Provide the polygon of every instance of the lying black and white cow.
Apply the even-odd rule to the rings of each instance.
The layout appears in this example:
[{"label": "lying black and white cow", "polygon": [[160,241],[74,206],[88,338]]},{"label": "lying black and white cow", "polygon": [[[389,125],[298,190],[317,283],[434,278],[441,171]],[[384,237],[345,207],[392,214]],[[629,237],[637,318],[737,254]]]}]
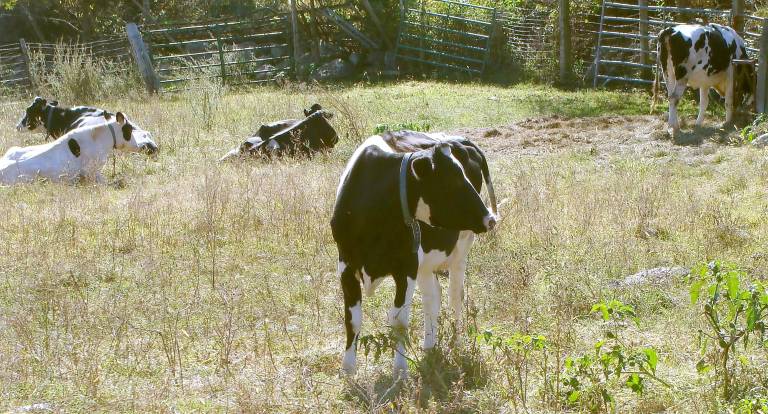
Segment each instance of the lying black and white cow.
[{"label": "lying black and white cow", "polygon": [[[341,176],[331,224],[333,236],[339,251],[338,269],[344,298],[346,341],[343,370],[352,375],[356,369],[356,349],[361,327],[362,287],[369,296],[386,276],[393,276],[396,290],[394,304],[388,315],[391,327],[403,329],[407,327],[414,288],[418,284],[424,300],[424,348],[429,349],[435,345],[440,307],[440,287],[434,271],[449,270],[449,300],[457,322],[461,317],[467,256],[475,235],[493,229],[496,223],[496,205],[485,155],[475,144],[461,137],[403,131],[372,136],[356,149]],[[404,344],[400,342],[395,353],[394,370],[396,378],[407,377]],[[493,213],[489,211],[479,195],[484,179],[488,187]]]},{"label": "lying black and white cow", "polygon": [[28,182],[41,178],[56,181],[71,182],[82,179],[95,181],[99,183],[105,182],[100,172],[113,149],[128,152],[138,152],[142,150],[139,140],[143,137],[142,131],[136,129],[123,113],[119,112],[114,116],[106,113],[100,118],[100,124],[89,125],[70,131],[54,141],[45,144],[26,147],[11,147],[0,159],[0,184],[7,185]]},{"label": "lying black and white cow", "polygon": [[337,133],[328,121],[332,117],[332,113],[325,111],[319,104],[315,104],[308,110],[304,110],[305,119],[289,119],[261,125],[257,132],[236,148],[230,151],[219,160],[223,161],[246,155],[275,156],[300,154],[305,155],[311,155],[317,152],[333,148],[338,141]]},{"label": "lying black and white cow", "polygon": [[[79,106],[68,108],[59,106],[57,101],[49,101],[40,97],[36,97],[31,104],[27,107],[23,116],[16,127],[17,131],[46,132],[46,138],[51,137],[56,139],[73,130],[86,126],[103,124],[105,115],[112,116],[116,115],[102,109],[84,106]],[[150,154],[156,153],[158,149],[149,132],[145,131],[132,122],[132,127],[134,131],[134,137],[137,141],[141,151]]]},{"label": "lying black and white cow", "polygon": [[732,63],[737,59],[749,59],[743,39],[732,28],[716,24],[707,25],[679,25],[665,29],[659,33],[657,40],[657,77],[654,86],[654,96],[658,87],[658,72],[662,73],[667,87],[669,106],[669,125],[673,131],[673,135],[679,132],[679,125],[677,106],[688,86],[699,89],[700,103],[696,126],[702,125],[709,100],[709,90],[714,87],[720,95],[725,97],[726,113],[726,126],[733,122],[734,106],[750,105],[753,101],[754,81],[754,68],[750,65]]}]

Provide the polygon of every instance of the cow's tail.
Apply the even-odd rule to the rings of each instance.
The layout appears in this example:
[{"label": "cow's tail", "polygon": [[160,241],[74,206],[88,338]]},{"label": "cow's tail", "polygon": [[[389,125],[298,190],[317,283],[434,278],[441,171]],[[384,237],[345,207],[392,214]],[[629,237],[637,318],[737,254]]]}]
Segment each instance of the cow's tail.
[{"label": "cow's tail", "polygon": [[483,151],[474,143],[468,140],[466,142],[480,154],[481,158],[481,171],[487,188],[490,204],[491,202],[491,209],[493,214],[498,217],[498,207],[494,188],[492,182],[489,170],[487,159]]}]

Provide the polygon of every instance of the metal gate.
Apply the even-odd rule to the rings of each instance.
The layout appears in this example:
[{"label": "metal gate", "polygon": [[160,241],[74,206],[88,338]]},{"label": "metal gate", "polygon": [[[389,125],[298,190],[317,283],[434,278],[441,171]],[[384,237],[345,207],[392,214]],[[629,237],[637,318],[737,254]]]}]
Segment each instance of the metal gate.
[{"label": "metal gate", "polygon": [[475,76],[481,75],[485,69],[490,56],[491,40],[497,13],[495,8],[448,0],[401,0],[400,26],[396,48],[396,55],[398,60],[466,73]]},{"label": "metal gate", "polygon": [[595,52],[593,86],[604,85],[611,83],[645,85],[653,83],[656,59],[656,46],[654,41],[658,33],[665,28],[679,24],[689,23],[698,18],[703,23],[719,23],[728,25],[731,20],[730,10],[699,9],[656,6],[648,6],[646,1],[641,0],[633,4],[628,4],[611,1],[603,1],[601,11],[597,45]]},{"label": "metal gate", "polygon": [[165,90],[182,89],[184,83],[201,79],[216,79],[226,85],[237,85],[267,82],[273,80],[278,72],[289,69],[291,52],[289,22],[287,15],[269,10],[265,10],[249,18],[236,21],[215,21],[173,24],[158,26],[146,26],[142,28],[143,38],[149,49],[153,67],[158,76],[161,89]]}]

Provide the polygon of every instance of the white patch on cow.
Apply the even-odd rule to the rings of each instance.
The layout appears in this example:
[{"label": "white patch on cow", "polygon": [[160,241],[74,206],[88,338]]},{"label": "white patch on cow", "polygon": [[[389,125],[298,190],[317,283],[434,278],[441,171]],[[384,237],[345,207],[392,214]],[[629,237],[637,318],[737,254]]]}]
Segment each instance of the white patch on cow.
[{"label": "white patch on cow", "polygon": [[239,149],[239,147],[237,147],[231,150],[218,160],[220,161],[218,162],[222,162],[239,157],[241,155]]},{"label": "white patch on cow", "polygon": [[[89,179],[98,182],[102,179],[100,171],[105,164],[115,144],[120,150],[135,152],[139,150],[134,140],[128,141],[122,139],[114,140],[105,123],[97,126],[76,129],[50,143],[20,148],[11,148],[0,160],[0,184],[10,185],[22,182],[30,182],[37,178],[45,178],[52,181],[73,181],[80,178]],[[80,148],[80,156],[75,156],[69,147],[70,140],[75,140]],[[112,120],[113,128],[119,130],[120,126]]]},{"label": "white patch on cow", "polygon": [[362,317],[361,303],[359,300],[357,304],[349,308],[351,316],[351,321],[352,329],[355,335],[355,338],[349,348],[345,350],[345,353],[343,358],[342,367],[345,373],[349,375],[354,375],[356,368],[356,350],[357,342],[361,327]]},{"label": "white patch on cow", "polygon": [[454,319],[457,326],[461,324],[462,318],[464,291],[464,286],[466,274],[466,267],[467,257],[474,240],[475,235],[470,231],[462,231],[458,238],[449,268],[449,302],[454,314]]},{"label": "white patch on cow", "polygon": [[382,137],[378,135],[375,135],[368,138],[356,149],[352,155],[340,177],[339,184],[336,194],[336,198],[338,199],[344,182],[345,182],[349,173],[358,160],[362,152],[367,148],[371,146],[376,146],[380,148],[384,151],[390,153],[395,152],[386,143]]},{"label": "white patch on cow", "polygon": [[362,272],[362,279],[361,281],[363,285],[363,289],[367,296],[369,297],[373,295],[378,287],[386,278],[380,277],[374,280],[373,281],[371,277],[363,268]]}]

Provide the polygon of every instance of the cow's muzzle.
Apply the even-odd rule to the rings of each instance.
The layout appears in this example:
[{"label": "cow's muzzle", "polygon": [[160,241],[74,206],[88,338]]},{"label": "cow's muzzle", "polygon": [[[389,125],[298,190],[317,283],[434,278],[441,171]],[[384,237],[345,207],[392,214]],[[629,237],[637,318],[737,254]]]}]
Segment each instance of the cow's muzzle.
[{"label": "cow's muzzle", "polygon": [[155,155],[159,152],[159,148],[155,144],[151,143],[144,143],[146,144],[142,144],[139,148],[141,152],[151,156],[151,155]]}]

